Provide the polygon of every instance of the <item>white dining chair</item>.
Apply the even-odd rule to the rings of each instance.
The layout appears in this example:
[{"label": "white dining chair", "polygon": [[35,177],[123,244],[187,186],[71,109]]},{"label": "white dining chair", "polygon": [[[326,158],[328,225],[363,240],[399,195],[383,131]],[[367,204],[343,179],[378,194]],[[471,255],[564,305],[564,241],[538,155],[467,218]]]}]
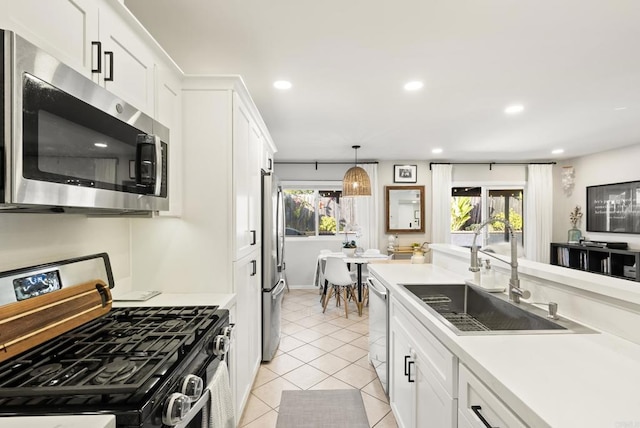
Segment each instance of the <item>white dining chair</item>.
[{"label": "white dining chair", "polygon": [[328,302],[335,293],[337,306],[339,306],[342,299],[345,310],[345,317],[348,318],[348,301],[350,296],[352,295],[355,284],[346,264],[341,258],[335,257],[327,257],[324,276],[328,283],[328,287],[323,306],[323,313],[325,312]]}]

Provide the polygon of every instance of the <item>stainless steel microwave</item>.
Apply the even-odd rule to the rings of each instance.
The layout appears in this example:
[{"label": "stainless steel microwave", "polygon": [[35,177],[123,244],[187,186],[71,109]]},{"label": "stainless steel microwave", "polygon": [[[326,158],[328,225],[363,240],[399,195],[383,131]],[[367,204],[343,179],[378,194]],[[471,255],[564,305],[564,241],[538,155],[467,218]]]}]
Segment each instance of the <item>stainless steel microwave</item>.
[{"label": "stainless steel microwave", "polygon": [[0,79],[2,90],[0,133],[0,212],[38,212],[116,214],[134,215],[150,213],[169,209],[168,160],[169,129],[142,112],[11,31],[0,30],[2,37]]}]

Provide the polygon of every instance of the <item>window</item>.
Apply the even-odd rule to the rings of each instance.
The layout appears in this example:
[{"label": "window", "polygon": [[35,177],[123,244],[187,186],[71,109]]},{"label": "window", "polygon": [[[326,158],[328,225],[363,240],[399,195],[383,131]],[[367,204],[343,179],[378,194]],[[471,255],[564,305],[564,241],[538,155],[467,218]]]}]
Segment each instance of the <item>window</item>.
[{"label": "window", "polygon": [[[451,243],[460,246],[471,246],[476,227],[487,219],[494,217],[508,220],[513,227],[518,243],[523,244],[524,217],[523,194],[523,187],[504,186],[496,187],[483,186],[481,187],[453,187],[451,202]],[[509,241],[509,233],[502,222],[495,221],[484,228],[481,235],[482,241],[476,243],[482,246],[496,243]]]},{"label": "window", "polygon": [[335,236],[349,230],[349,226],[353,223],[352,198],[342,198],[341,183],[333,185],[310,185],[294,188],[283,186],[285,213],[286,236],[298,236],[302,237],[317,236]]}]

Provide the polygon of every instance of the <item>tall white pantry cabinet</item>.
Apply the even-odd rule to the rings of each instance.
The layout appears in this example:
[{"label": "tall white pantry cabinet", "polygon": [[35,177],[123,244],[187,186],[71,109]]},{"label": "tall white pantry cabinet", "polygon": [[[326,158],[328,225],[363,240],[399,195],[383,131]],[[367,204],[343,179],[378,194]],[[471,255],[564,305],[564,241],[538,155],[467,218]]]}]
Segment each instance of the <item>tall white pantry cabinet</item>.
[{"label": "tall white pantry cabinet", "polygon": [[205,245],[218,252],[218,257],[209,260],[205,269],[214,281],[230,280],[230,291],[236,293],[235,324],[235,366],[232,370],[237,417],[247,400],[261,360],[261,277],[261,171],[265,152],[273,153],[275,149],[265,126],[242,81],[239,76],[186,76],[183,82],[182,100],[183,104],[184,172],[184,212],[189,217],[194,210],[193,203],[200,207],[199,217],[206,217],[205,236]]}]

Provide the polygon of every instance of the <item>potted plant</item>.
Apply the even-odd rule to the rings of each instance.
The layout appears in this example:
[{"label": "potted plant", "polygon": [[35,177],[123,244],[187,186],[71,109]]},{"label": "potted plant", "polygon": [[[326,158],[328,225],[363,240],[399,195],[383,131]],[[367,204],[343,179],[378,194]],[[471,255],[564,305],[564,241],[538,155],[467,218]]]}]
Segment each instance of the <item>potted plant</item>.
[{"label": "potted plant", "polygon": [[357,247],[356,243],[353,239],[352,241],[345,241],[343,244],[343,253],[348,256],[353,256],[355,253]]}]

